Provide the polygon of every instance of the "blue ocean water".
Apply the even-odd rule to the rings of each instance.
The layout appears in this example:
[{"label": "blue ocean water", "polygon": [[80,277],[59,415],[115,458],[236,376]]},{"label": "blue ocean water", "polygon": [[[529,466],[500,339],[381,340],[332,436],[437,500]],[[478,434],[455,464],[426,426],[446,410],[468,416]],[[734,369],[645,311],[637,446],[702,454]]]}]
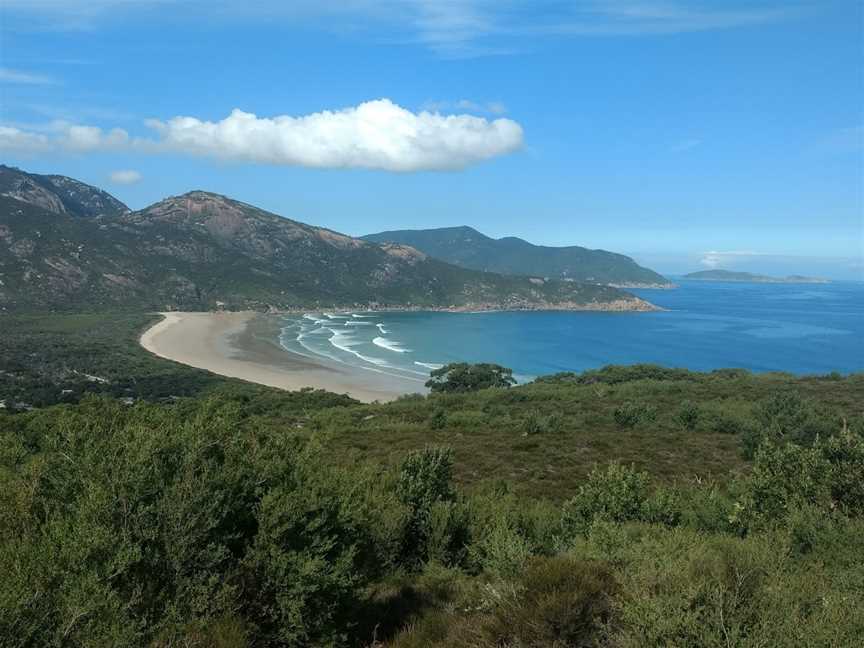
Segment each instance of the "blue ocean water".
[{"label": "blue ocean water", "polygon": [[651,313],[523,312],[452,313],[430,312],[328,312],[286,317],[280,341],[287,350],[421,383],[432,368],[454,361],[495,362],[512,368],[521,382],[540,375],[564,371],[578,371],[613,364],[650,363],[701,370],[736,367],[759,371],[784,371],[800,374],[864,371],[864,283],[796,284],[718,283],[680,280],[680,287],[673,290],[640,290],[632,292],[668,310]]}]

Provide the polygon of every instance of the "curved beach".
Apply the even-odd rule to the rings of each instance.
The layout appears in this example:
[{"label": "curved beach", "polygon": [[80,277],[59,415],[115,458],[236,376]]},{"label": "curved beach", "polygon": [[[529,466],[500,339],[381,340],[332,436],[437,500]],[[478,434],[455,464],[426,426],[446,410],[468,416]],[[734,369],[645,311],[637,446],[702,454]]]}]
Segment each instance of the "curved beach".
[{"label": "curved beach", "polygon": [[225,376],[287,390],[297,390],[307,387],[345,394],[363,402],[388,401],[406,393],[426,391],[421,382],[415,383],[336,364],[327,364],[288,352],[277,343],[278,328],[272,319],[254,312],[165,312],[162,319],[142,334],[140,344],[148,351],[160,357]]}]

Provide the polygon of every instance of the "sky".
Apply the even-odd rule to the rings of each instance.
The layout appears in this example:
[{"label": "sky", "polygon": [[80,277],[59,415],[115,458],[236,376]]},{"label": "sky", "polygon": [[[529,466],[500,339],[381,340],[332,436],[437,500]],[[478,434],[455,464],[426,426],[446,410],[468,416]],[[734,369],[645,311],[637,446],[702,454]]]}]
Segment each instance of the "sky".
[{"label": "sky", "polygon": [[60,173],[102,187],[135,209],[195,189],[215,191],[294,219],[357,235],[391,229],[470,225],[493,237],[513,235],[544,245],[580,245],[623,252],[668,275],[716,267],[759,272],[812,274],[840,279],[864,279],[864,3],[857,0],[340,0],[4,0],[0,6],[0,161],[37,173]]}]

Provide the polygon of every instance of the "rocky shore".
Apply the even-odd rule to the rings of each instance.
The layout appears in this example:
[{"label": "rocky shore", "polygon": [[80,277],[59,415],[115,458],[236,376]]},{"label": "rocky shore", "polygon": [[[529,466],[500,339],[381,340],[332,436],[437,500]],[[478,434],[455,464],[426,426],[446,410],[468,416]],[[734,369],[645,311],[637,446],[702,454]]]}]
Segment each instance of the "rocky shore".
[{"label": "rocky shore", "polygon": [[371,303],[363,304],[339,304],[280,307],[269,307],[260,311],[274,314],[285,313],[299,313],[313,311],[418,312],[422,311],[437,312],[457,312],[546,311],[597,312],[656,312],[665,310],[637,296],[630,299],[622,299],[605,302],[579,302],[567,301],[545,302],[512,300],[505,303],[493,302],[474,302],[460,305],[438,306]]}]

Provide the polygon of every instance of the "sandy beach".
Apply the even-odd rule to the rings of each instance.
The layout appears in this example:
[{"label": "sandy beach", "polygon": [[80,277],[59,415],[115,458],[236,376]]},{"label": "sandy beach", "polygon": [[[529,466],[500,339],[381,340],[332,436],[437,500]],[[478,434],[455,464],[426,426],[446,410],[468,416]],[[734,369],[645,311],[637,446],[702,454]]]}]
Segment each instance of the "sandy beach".
[{"label": "sandy beach", "polygon": [[272,318],[253,312],[162,312],[164,318],[141,335],[140,344],[147,350],[160,357],[225,376],[287,390],[297,390],[307,387],[345,394],[364,402],[393,400],[401,394],[425,391],[421,383],[415,384],[366,371],[326,364],[286,351],[277,342],[278,328]]}]

